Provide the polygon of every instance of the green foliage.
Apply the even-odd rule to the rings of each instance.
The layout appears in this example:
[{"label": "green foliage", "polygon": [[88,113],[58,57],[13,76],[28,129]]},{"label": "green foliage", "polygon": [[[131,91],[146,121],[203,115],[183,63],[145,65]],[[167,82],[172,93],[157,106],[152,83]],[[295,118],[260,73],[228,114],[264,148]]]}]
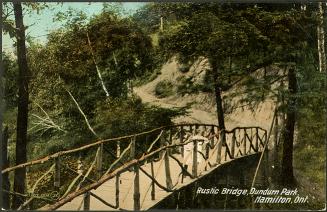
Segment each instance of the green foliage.
[{"label": "green foliage", "polygon": [[179,71],[183,73],[187,73],[190,69],[190,65],[186,64],[181,64],[178,69]]},{"label": "green foliage", "polygon": [[214,84],[211,76],[210,75],[210,71],[207,71],[205,74],[202,82],[194,82],[194,78],[192,77],[182,77],[178,79],[177,89],[177,93],[182,94],[180,95],[199,93],[199,92],[212,93],[214,90]]},{"label": "green foliage", "polygon": [[203,83],[201,85],[201,90],[202,92],[213,93],[214,91],[214,84],[213,77],[210,75],[213,74],[209,71],[206,71],[204,76]]},{"label": "green foliage", "polygon": [[164,23],[164,29],[166,29],[167,25],[171,25],[171,23],[177,20],[188,18],[195,12],[199,9],[208,5],[209,4],[197,3],[192,4],[188,3],[171,3],[159,4],[154,2],[147,4],[136,12],[132,17],[139,25],[150,33],[154,32],[159,31],[160,27],[160,18],[163,17]]},{"label": "green foliage", "polygon": [[167,81],[162,81],[158,82],[155,88],[155,95],[159,97],[160,98],[168,97],[169,96],[173,94],[173,90],[172,86],[173,86],[171,82]]},{"label": "green foliage", "polygon": [[152,81],[158,77],[160,74],[161,76],[161,70],[157,69],[155,69],[151,72],[147,72],[143,75],[141,77],[137,77],[136,79],[132,81],[134,87],[135,86],[140,86],[148,83]]},{"label": "green foliage", "polygon": [[[95,69],[95,62],[96,62],[99,68],[106,87],[110,87],[109,92],[110,96],[115,97],[122,97],[127,95],[127,81],[141,75],[146,72],[152,67],[151,58],[152,47],[150,38],[142,32],[142,29],[138,28],[135,24],[127,18],[121,18],[119,15],[105,9],[101,14],[94,16],[87,24],[84,15],[79,13],[65,14],[67,21],[66,28],[50,34],[48,46],[53,46],[54,55],[61,63],[59,70],[59,74],[66,84],[74,80],[84,81],[85,85],[89,84],[90,87],[100,90],[101,86]],[[91,44],[90,48],[88,41],[88,34]],[[92,54],[92,49],[94,53],[94,62]]]},{"label": "green foliage", "polygon": [[[186,16],[181,15],[170,21],[159,41],[161,48],[170,56],[178,54],[180,62],[190,61],[194,61],[201,56],[208,58],[210,63],[217,62],[220,76],[221,86],[223,91],[228,89],[236,82],[243,78],[247,78],[248,74],[260,68],[266,67],[278,62],[281,66],[286,63],[297,61],[300,49],[310,45],[314,46],[312,38],[307,36],[309,32],[311,36],[315,31],[314,24],[315,22],[313,10],[302,11],[294,5],[294,9],[289,5],[276,8],[264,5],[243,5],[197,4],[189,4],[189,11],[196,11]],[[270,83],[275,81],[280,76],[276,75],[272,78],[259,81],[258,85],[262,91],[259,98],[255,97],[255,102],[262,100],[262,96],[264,96],[271,91]],[[252,85],[250,77],[249,79],[247,84]],[[179,11],[183,14],[188,12]],[[187,10],[186,6],[183,10]]]},{"label": "green foliage", "polygon": [[95,128],[96,131],[101,132],[101,137],[116,137],[140,132],[161,126],[171,125],[172,121],[171,120],[175,117],[186,114],[186,108],[176,109],[166,109],[153,106],[144,105],[139,97],[134,96],[127,100],[121,100],[117,99],[111,100],[110,99],[104,102],[97,105],[96,114],[94,121],[96,123]]},{"label": "green foliage", "polygon": [[194,84],[193,80],[192,82],[192,77],[183,77],[177,81],[179,81],[179,83],[177,87],[177,93],[178,93],[182,95],[188,94],[197,93],[199,92],[201,88],[201,84]]},{"label": "green foliage", "polygon": [[[33,131],[33,138],[48,139],[53,137],[53,147],[59,149],[65,149],[94,139],[87,127],[84,119],[66,90],[70,91],[90,121],[96,116],[96,105],[105,101],[105,94],[102,89],[95,65],[97,63],[111,99],[120,98],[127,98],[127,82],[151,68],[151,39],[146,35],[127,18],[123,18],[106,8],[102,13],[87,21],[84,13],[77,11],[71,11],[65,14],[58,14],[57,20],[66,20],[64,27],[50,34],[48,43],[44,46],[33,44],[29,47],[29,62],[32,73],[31,88],[31,113],[39,116],[44,115],[37,105],[38,104],[47,112],[51,119],[63,129],[66,133],[54,128],[46,130]],[[88,42],[87,33],[90,39],[95,61],[93,59],[92,52]],[[31,116],[31,127],[35,126],[34,122],[39,120]]]},{"label": "green foliage", "polygon": [[15,59],[3,52],[2,55],[2,61],[4,73],[3,78],[4,76],[4,80],[3,82],[5,87],[4,88],[4,99],[6,103],[6,107],[9,109],[14,107],[17,103],[17,96],[18,88],[17,84],[18,68],[17,62]]},{"label": "green foliage", "polygon": [[[2,32],[6,34],[9,34],[10,38],[14,38],[16,35],[16,31],[14,17],[13,3],[11,2],[2,2],[2,11],[1,17],[2,15]],[[48,8],[48,7],[47,3],[33,2],[25,2],[21,5],[23,5],[24,13],[27,14],[31,14],[35,11],[38,15],[43,9]]]},{"label": "green foliage", "polygon": [[[256,43],[251,40],[256,39],[255,42],[262,43],[259,37],[252,35],[256,32],[251,32],[252,28],[248,23],[249,27],[245,26],[246,22],[240,17],[238,18],[234,17],[240,15],[225,14],[223,10],[220,14],[216,14],[210,11],[211,10],[207,8],[195,12],[187,19],[181,20],[166,30],[164,35],[161,40],[161,46],[166,49],[168,53],[179,53],[182,60],[196,60],[200,55],[210,59],[219,60],[222,64],[229,57],[243,56],[247,54],[251,43]],[[216,5],[217,10],[220,10],[220,6]],[[256,53],[260,53],[258,48]]]},{"label": "green foliage", "polygon": [[295,156],[294,165],[299,171],[303,175],[309,178],[314,182],[322,186],[325,184],[326,160],[325,148],[326,130],[326,119],[321,115],[327,113],[325,105],[326,101],[325,85],[325,74],[318,72],[310,63],[300,67],[298,74],[299,90],[297,115],[298,119],[297,126],[298,131],[297,135],[297,139],[294,151],[295,151]]},{"label": "green foliage", "polygon": [[[301,174],[308,178],[313,182],[319,184],[317,185],[323,186],[325,182],[325,172],[326,168],[325,161],[326,159],[325,154],[325,150],[323,147],[314,145],[307,144],[305,148],[296,148],[295,151],[295,156],[294,165],[297,170],[300,170]],[[315,136],[314,137],[311,132],[310,135],[300,140],[302,141],[306,140],[308,138],[313,139]]]},{"label": "green foliage", "polygon": [[3,28],[2,26],[3,32],[4,32],[9,34],[10,38],[16,37],[15,36],[15,25],[13,20],[4,19],[3,24]]},{"label": "green foliage", "polygon": [[63,12],[58,12],[53,19],[53,21],[58,22],[65,22],[64,26],[67,28],[71,28],[75,27],[77,28],[80,26],[84,25],[87,19],[87,15],[82,11],[75,10],[71,8],[69,8],[65,13]]}]

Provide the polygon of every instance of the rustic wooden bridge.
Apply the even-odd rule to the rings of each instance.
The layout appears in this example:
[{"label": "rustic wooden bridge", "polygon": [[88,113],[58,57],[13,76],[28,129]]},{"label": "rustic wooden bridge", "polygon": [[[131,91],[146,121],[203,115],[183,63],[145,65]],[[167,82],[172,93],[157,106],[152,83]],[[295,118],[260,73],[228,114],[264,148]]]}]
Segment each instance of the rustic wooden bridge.
[{"label": "rustic wooden bridge", "polygon": [[150,131],[122,137],[101,140],[74,149],[58,152],[52,155],[2,170],[2,174],[10,174],[19,169],[27,169],[27,190],[24,194],[11,191],[4,191],[11,195],[15,195],[21,198],[21,204],[18,210],[38,209],[45,210],[148,210],[175,191],[184,187],[209,174],[222,164],[267,150],[266,145],[269,136],[266,130],[259,127],[238,127],[231,130],[221,131],[217,125],[197,124],[181,124],[154,129]]}]

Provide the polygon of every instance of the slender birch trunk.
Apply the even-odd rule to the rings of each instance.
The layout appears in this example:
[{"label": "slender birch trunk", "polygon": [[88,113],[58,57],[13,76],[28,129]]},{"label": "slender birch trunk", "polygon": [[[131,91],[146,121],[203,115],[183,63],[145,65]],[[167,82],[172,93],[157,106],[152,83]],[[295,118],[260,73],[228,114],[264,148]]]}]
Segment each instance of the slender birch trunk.
[{"label": "slender birch trunk", "polygon": [[326,66],[327,66],[326,62],[325,45],[324,18],[324,13],[323,4],[324,3],[320,2],[318,4],[318,16],[319,22],[317,28],[318,47],[319,64],[319,68],[320,72],[326,72]]}]

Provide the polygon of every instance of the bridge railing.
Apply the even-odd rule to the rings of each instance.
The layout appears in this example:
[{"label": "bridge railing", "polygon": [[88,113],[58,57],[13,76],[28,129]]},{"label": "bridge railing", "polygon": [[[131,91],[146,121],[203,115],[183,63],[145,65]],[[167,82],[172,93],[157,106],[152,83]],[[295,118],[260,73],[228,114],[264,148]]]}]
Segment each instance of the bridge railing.
[{"label": "bridge railing", "polygon": [[259,127],[237,127],[230,131],[226,131],[227,142],[226,153],[225,157],[228,155],[230,159],[232,159],[236,157],[247,155],[251,153],[255,153],[262,150],[264,146],[267,139],[267,131]]},{"label": "bridge railing", "polygon": [[[43,207],[42,209],[55,210],[83,193],[83,200],[77,209],[79,210],[83,207],[87,211],[90,207],[90,200],[91,196],[99,200],[106,205],[115,209],[120,209],[120,194],[119,181],[121,173],[132,170],[135,174],[134,183],[134,210],[140,210],[142,204],[141,200],[139,171],[151,179],[151,200],[156,199],[156,186],[168,192],[174,191],[178,184],[182,184],[185,177],[193,179],[200,175],[199,165],[205,167],[202,171],[233,159],[258,152],[262,149],[267,139],[267,131],[258,127],[237,127],[230,131],[220,131],[217,125],[195,124],[180,124],[157,128],[149,131],[122,137],[102,140],[73,149],[59,152],[42,158],[2,170],[2,174],[7,173],[12,173],[16,170],[27,169],[27,191],[21,193],[10,191],[3,191],[21,198],[21,203],[18,209],[35,209]],[[90,191],[112,178],[115,178],[115,202],[109,203]],[[165,183],[158,182],[154,174],[154,165],[155,161],[162,161],[165,165]],[[181,180],[173,183],[171,178],[170,167],[170,159],[179,164],[181,175]],[[151,165],[150,174],[141,166],[147,163]],[[190,154],[191,160],[189,167],[185,166]],[[202,159],[200,164],[198,158]]]}]

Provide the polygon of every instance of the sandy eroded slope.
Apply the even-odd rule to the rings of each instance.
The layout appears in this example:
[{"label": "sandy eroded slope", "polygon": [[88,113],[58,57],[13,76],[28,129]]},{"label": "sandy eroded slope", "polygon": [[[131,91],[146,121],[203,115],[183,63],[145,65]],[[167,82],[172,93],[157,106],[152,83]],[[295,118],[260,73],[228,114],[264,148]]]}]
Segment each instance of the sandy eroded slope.
[{"label": "sandy eroded slope", "polygon": [[[183,76],[191,76],[198,81],[202,79],[208,65],[206,60],[202,60],[195,62],[188,73],[183,73],[178,70],[179,65],[175,59],[172,60],[163,65],[160,75],[152,81],[139,87],[134,87],[134,92],[141,97],[143,101],[160,106],[169,108],[170,107],[180,107],[185,106],[190,103],[194,103],[191,108],[188,116],[178,118],[173,121],[176,123],[186,122],[193,123],[217,124],[217,119],[214,95],[205,93],[194,94],[190,94],[182,96],[178,95],[175,91],[175,94],[166,98],[157,98],[154,91],[158,82],[165,80],[170,81],[173,85],[177,84],[179,79]],[[237,126],[260,126],[268,130],[273,116],[274,106],[272,99],[260,104],[254,112],[247,107],[240,107],[236,109],[230,114],[226,114],[226,128],[231,129]],[[233,89],[223,94],[223,96],[227,96],[237,88]]]}]

